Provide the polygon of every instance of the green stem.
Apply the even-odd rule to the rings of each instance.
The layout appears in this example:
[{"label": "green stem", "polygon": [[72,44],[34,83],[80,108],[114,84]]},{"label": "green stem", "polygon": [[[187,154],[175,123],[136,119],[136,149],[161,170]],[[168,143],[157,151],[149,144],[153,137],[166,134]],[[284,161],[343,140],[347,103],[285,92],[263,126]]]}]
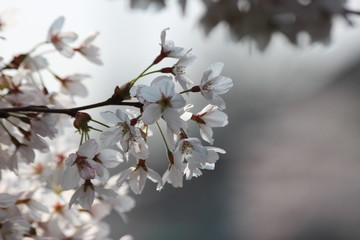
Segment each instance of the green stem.
[{"label": "green stem", "polygon": [[147,72],[146,71],[150,69],[154,64],[153,63],[147,67],[139,76],[134,79],[130,81],[130,84],[133,84],[131,85],[135,84],[136,81],[143,76],[145,76],[143,75]]},{"label": "green stem", "polygon": [[107,128],[109,128],[111,127],[107,125],[96,120],[92,119],[89,121],[92,121]]},{"label": "green stem", "polygon": [[141,77],[149,75],[155,73],[161,73],[161,70],[154,70],[156,71],[152,71],[147,73],[142,74],[142,76]]},{"label": "green stem", "polygon": [[166,148],[168,152],[171,152],[166,140],[162,130],[158,122],[156,122],[156,124],[159,130],[163,140]]},{"label": "green stem", "polygon": [[81,137],[79,147],[82,145],[84,138],[84,133],[85,132],[81,131]]},{"label": "green stem", "polygon": [[101,130],[93,127],[89,127],[89,129],[91,129],[95,131],[102,132],[104,131]]},{"label": "green stem", "polygon": [[189,90],[185,90],[179,93],[180,94],[189,93],[187,92],[192,92],[192,89],[187,89]]}]

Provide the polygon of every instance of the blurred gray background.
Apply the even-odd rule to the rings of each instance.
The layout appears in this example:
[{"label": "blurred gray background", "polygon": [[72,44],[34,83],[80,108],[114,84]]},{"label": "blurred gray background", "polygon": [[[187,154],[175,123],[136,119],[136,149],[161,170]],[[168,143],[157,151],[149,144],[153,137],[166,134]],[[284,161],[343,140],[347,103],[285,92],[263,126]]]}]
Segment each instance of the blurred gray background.
[{"label": "blurred gray background", "polygon": [[[182,189],[175,189],[167,185],[160,193],[155,191],[156,185],[148,182],[142,195],[136,197],[136,208],[128,214],[129,221],[126,225],[116,213],[107,219],[111,224],[114,239],[129,233],[137,240],[178,240],[182,239],[233,240],[255,240],[360,239],[360,111],[359,107],[360,75],[360,18],[353,17],[354,27],[349,27],[343,19],[335,18],[330,43],[295,46],[291,44],[280,34],[274,35],[266,51],[260,52],[251,41],[232,42],[225,25],[219,25],[206,37],[203,30],[197,23],[203,10],[202,5],[197,1],[190,1],[184,17],[177,3],[172,0],[166,9],[159,11],[151,8],[146,11],[130,10],[128,1],[119,0],[61,1],[31,0],[2,0],[2,9],[13,8],[19,9],[21,17],[17,26],[8,30],[5,35],[9,42],[1,46],[1,51],[9,56],[15,51],[27,51],[38,42],[46,38],[48,28],[54,19],[61,15],[66,17],[64,29],[78,32],[82,37],[90,30],[99,30],[100,36],[96,43],[101,49],[104,66],[95,66],[78,56],[71,60],[65,59],[55,54],[49,56],[53,70],[63,73],[87,73],[93,76],[86,82],[90,95],[85,99],[77,99],[79,105],[104,100],[112,93],[113,88],[138,75],[153,59],[159,52],[160,31],[169,26],[168,39],[174,40],[177,45],[192,49],[198,60],[188,70],[188,75],[196,82],[200,81],[204,70],[213,62],[220,61],[226,63],[222,74],[233,79],[235,85],[224,98],[227,103],[226,112],[229,116],[229,125],[221,129],[214,129],[215,146],[223,148],[228,152],[219,159],[215,171],[205,171],[203,176],[186,182]],[[150,166],[163,173],[167,165],[162,145],[152,143]],[[351,6],[360,8],[358,0],[348,1]],[[201,107],[207,103],[200,98],[194,97]],[[100,119],[97,111],[93,111],[95,118]],[[25,30],[28,34],[25,41],[23,34]]]}]

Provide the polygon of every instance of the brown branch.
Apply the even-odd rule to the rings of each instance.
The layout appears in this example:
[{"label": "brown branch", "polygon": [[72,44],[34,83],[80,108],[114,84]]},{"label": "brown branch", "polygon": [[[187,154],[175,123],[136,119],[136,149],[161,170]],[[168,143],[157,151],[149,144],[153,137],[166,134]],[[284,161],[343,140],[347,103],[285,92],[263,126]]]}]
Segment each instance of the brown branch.
[{"label": "brown branch", "polygon": [[101,102],[93,104],[82,106],[80,107],[59,109],[57,108],[49,108],[46,106],[39,106],[31,105],[23,107],[4,108],[0,108],[0,118],[3,114],[5,118],[7,116],[9,116],[5,113],[16,112],[28,112],[47,113],[51,113],[66,114],[75,117],[76,113],[83,110],[91,109],[100,107],[113,105],[126,106],[131,106],[141,108],[143,104],[139,102],[123,102],[123,100],[121,100],[113,98],[109,98],[108,100]]}]

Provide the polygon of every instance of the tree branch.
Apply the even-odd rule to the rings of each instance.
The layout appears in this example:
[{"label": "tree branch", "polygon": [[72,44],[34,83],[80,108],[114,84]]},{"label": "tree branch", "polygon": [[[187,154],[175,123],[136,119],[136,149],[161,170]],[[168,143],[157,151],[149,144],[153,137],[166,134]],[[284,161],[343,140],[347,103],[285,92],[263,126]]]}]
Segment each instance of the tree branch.
[{"label": "tree branch", "polygon": [[5,113],[16,112],[28,112],[47,113],[51,113],[66,114],[75,117],[76,113],[83,110],[91,109],[106,106],[114,105],[131,106],[139,108],[141,108],[143,104],[139,102],[123,102],[123,100],[117,100],[114,98],[110,98],[105,101],[93,104],[78,107],[72,108],[67,108],[62,109],[54,108],[49,108],[46,106],[41,105],[39,106],[35,105],[31,105],[23,107],[4,108],[0,108],[0,117],[2,116],[6,117],[9,115]]}]

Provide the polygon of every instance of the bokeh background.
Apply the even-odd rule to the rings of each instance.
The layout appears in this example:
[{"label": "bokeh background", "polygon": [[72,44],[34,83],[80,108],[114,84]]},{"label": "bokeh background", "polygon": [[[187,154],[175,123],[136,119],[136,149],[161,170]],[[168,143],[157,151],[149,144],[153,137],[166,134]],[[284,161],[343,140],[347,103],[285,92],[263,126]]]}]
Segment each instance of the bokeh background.
[{"label": "bokeh background", "polygon": [[[93,77],[85,81],[89,91],[89,97],[76,99],[79,105],[100,101],[109,97],[115,87],[137,76],[158,55],[161,30],[169,26],[168,38],[174,40],[177,45],[192,49],[198,59],[186,72],[196,82],[200,81],[203,73],[211,63],[221,61],[225,63],[223,74],[233,79],[234,86],[225,97],[230,124],[224,128],[215,130],[215,146],[223,148],[228,152],[217,163],[215,171],[205,171],[202,177],[186,181],[182,189],[175,189],[167,185],[160,193],[155,190],[156,186],[148,182],[142,195],[136,197],[136,208],[128,214],[129,222],[125,223],[115,214],[108,217],[114,240],[129,232],[137,240],[178,240],[182,239],[241,240],[360,239],[360,110],[359,106],[360,78],[360,17],[351,17],[355,26],[350,27],[344,19],[334,17],[330,43],[326,44],[319,43],[294,46],[281,34],[274,35],[268,47],[263,51],[258,50],[252,41],[232,42],[226,25],[220,24],[207,37],[198,22],[205,8],[199,1],[189,1],[184,15],[176,1],[168,1],[168,6],[160,11],[151,7],[147,11],[131,9],[127,0],[66,0],[58,1],[36,0],[1,0],[1,10],[12,8],[19,12],[19,21],[15,26],[8,29],[3,35],[7,40],[1,43],[0,49],[4,57],[28,50],[37,43],[45,39],[50,25],[58,16],[66,16],[64,29],[74,31],[84,37],[88,32],[96,30],[101,33],[95,44],[100,47],[104,66],[93,65],[79,56],[69,60],[55,54],[48,54],[52,68],[58,72],[67,73],[87,73]],[[151,166],[162,173],[167,166],[163,148],[155,136],[151,148]],[[352,9],[360,9],[360,3],[356,0],[347,2]],[[202,107],[207,103],[200,98],[193,97]],[[100,120],[99,110],[93,110],[92,114]]]}]

